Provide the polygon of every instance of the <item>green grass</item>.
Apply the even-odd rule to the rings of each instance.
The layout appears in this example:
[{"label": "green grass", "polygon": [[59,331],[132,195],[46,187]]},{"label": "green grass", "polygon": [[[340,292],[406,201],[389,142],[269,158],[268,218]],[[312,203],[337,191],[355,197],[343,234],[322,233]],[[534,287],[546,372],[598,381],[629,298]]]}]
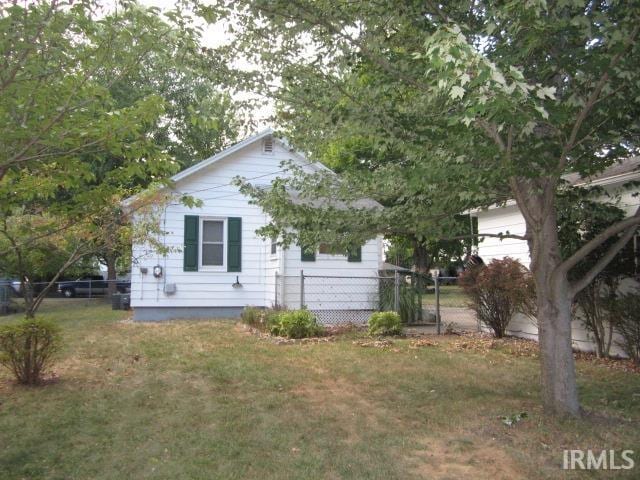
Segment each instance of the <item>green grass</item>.
[{"label": "green grass", "polygon": [[[439,287],[440,291],[440,305],[443,307],[467,307],[468,301],[468,297],[465,295],[460,287],[456,285],[444,285]],[[423,306],[434,306],[436,301],[433,287],[430,287],[431,291],[423,295]]]},{"label": "green grass", "polygon": [[[0,372],[0,479],[302,479],[311,478],[396,479],[429,478],[522,479],[566,478],[560,469],[563,448],[622,449],[640,450],[640,376],[585,363],[578,364],[581,395],[586,408],[601,413],[583,419],[561,421],[544,416],[540,410],[536,360],[493,351],[489,353],[451,352],[446,348],[449,338],[438,339],[438,346],[411,349],[410,340],[395,340],[391,349],[365,348],[353,343],[353,335],[327,343],[278,345],[246,333],[229,321],[138,324],[120,321],[127,315],[97,303],[77,302],[70,308],[56,301],[43,308],[43,314],[61,323],[67,345],[54,371],[59,380],[35,389],[15,385],[6,371]],[[512,427],[505,426],[497,417],[527,411],[530,417]],[[606,478],[606,472],[575,472],[567,478]],[[638,478],[636,471],[616,471],[616,478]]]}]

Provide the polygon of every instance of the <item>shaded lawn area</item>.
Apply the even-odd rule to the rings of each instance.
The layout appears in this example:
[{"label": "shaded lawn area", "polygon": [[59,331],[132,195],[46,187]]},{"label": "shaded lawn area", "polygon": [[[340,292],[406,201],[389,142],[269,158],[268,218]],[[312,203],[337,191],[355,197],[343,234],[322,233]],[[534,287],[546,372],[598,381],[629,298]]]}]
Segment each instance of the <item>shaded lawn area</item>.
[{"label": "shaded lawn area", "polygon": [[[136,324],[121,321],[128,313],[111,311],[107,305],[78,302],[69,307],[62,301],[48,303],[49,315],[63,325],[66,347],[55,370],[59,380],[41,388],[27,388],[14,385],[5,369],[0,374],[0,479],[179,479],[248,478],[273,479],[334,478],[372,479],[453,478],[495,479],[584,478],[638,478],[638,466],[634,471],[598,472],[562,472],[561,467],[563,448],[620,449],[640,450],[640,376],[579,361],[580,390],[585,407],[602,413],[582,421],[547,418],[540,412],[536,359],[492,351],[486,353],[452,352],[443,347],[452,339],[440,338],[437,346],[412,348],[409,339],[395,340],[391,348],[364,348],[353,343],[353,336],[343,336],[336,342],[278,345],[249,334],[229,321]],[[512,427],[505,426],[498,417],[526,411],[530,417]]]},{"label": "shaded lawn area", "polygon": [[[443,307],[467,307],[469,302],[468,296],[462,291],[462,288],[456,285],[442,285],[439,287],[440,291],[440,305]],[[436,302],[435,294],[433,286],[430,286],[428,293],[423,294],[422,300],[423,306],[427,306],[434,307]]]}]

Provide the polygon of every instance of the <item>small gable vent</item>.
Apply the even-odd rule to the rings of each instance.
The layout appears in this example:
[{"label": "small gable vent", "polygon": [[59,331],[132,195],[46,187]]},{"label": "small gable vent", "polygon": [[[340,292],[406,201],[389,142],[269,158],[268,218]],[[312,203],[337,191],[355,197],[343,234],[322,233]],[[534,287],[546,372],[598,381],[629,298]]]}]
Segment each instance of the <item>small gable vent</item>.
[{"label": "small gable vent", "polygon": [[266,137],[263,141],[263,153],[266,154],[273,154],[274,150],[274,142],[273,137],[269,136],[270,137]]}]

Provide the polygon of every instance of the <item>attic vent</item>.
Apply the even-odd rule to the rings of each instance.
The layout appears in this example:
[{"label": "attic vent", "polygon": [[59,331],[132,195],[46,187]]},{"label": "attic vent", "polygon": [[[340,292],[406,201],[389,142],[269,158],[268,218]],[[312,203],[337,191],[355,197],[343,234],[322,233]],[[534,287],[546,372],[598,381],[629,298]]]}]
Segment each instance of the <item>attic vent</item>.
[{"label": "attic vent", "polygon": [[263,140],[263,153],[268,154],[273,154],[274,150],[274,142],[272,137],[268,137]]}]

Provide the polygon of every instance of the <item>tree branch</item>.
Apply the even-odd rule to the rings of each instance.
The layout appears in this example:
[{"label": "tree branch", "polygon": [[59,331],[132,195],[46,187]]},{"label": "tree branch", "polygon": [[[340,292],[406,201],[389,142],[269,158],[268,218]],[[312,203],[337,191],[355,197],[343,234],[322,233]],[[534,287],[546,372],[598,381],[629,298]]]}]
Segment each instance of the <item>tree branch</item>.
[{"label": "tree branch", "polygon": [[[640,208],[639,206],[634,215],[612,225],[589,241],[558,266],[559,271],[565,274],[588,255],[610,238],[628,229],[623,236],[605,255],[592,269],[585,277],[591,275],[594,270],[599,266],[599,270],[594,273],[593,278],[600,270],[606,266],[625,243],[616,250],[615,247],[628,235],[627,242],[631,238],[636,226],[640,224]],[[577,290],[581,290],[584,286]]]},{"label": "tree branch", "polygon": [[[589,96],[583,108],[577,116],[567,141],[563,147],[558,164],[558,169],[560,173],[564,170],[569,153],[574,147],[579,132],[583,124],[590,112],[597,102],[600,95],[609,78],[609,71],[613,69],[620,61],[626,52],[626,48],[618,53],[611,59],[607,69],[603,72],[594,89]],[[626,42],[630,45],[639,32],[640,27],[636,26],[632,31]]]},{"label": "tree branch", "polygon": [[508,238],[526,241],[529,239],[529,235],[504,234],[498,233],[499,234],[487,233],[479,233],[475,234],[468,234],[442,238],[437,239],[441,241],[460,240],[470,238],[474,238],[487,237],[505,239],[503,238]]},{"label": "tree branch", "polygon": [[632,238],[636,231],[636,226],[631,226],[624,233],[609,249],[604,256],[600,258],[586,274],[579,280],[572,283],[570,289],[572,297],[588,286],[595,278],[613,259],[620,251]]}]

